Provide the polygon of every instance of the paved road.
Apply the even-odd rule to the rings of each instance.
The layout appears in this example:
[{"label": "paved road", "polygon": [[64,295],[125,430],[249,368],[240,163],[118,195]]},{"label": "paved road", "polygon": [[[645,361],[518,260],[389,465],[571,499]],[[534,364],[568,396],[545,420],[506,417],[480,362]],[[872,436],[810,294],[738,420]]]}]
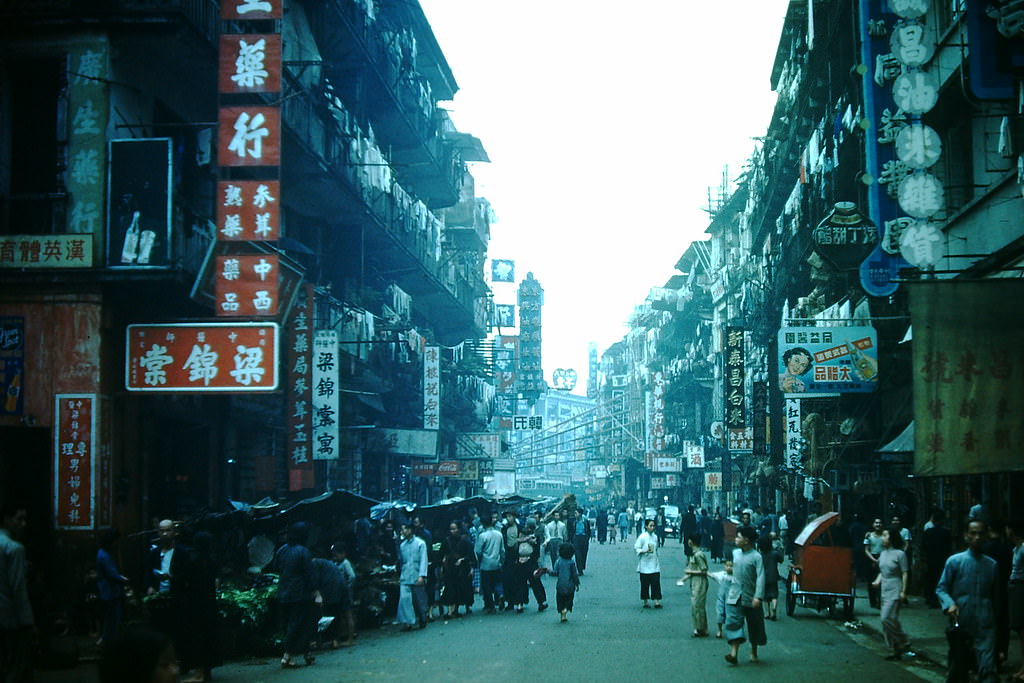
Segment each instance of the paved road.
[{"label": "paved road", "polygon": [[[793,619],[782,614],[778,622],[768,622],[768,644],[761,649],[761,663],[748,663],[749,648],[742,648],[739,666],[731,667],[722,660],[727,647],[721,639],[691,639],[689,589],[674,586],[683,569],[681,545],[671,539],[662,551],[665,610],[641,609],[632,544],[592,545],[588,568],[568,624],[561,624],[554,610],[553,581],[547,580],[552,608],[539,614],[534,604],[522,614],[511,612],[485,616],[478,605],[471,617],[432,623],[425,630],[402,633],[394,625],[361,635],[352,649],[320,653],[315,666],[283,672],[275,659],[231,664],[214,670],[217,681],[256,683],[286,681],[423,683],[461,681],[508,683],[546,681],[750,681],[898,681],[942,680],[940,673],[926,663],[894,664],[883,660],[884,651],[876,639],[864,634],[847,634],[841,623],[800,607]],[[75,676],[39,678],[42,683],[93,680],[80,668]],[[714,581],[708,601],[710,621],[714,624]]]}]

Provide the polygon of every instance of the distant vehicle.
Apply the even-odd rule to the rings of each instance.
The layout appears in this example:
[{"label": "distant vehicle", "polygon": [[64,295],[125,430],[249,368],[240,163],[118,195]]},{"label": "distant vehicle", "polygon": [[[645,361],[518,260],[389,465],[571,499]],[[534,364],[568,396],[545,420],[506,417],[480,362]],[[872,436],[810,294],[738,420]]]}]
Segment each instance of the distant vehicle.
[{"label": "distant vehicle", "polygon": [[679,507],[674,505],[664,505],[662,507],[666,521],[665,532],[665,536],[674,538],[679,536],[680,532],[681,514]]}]

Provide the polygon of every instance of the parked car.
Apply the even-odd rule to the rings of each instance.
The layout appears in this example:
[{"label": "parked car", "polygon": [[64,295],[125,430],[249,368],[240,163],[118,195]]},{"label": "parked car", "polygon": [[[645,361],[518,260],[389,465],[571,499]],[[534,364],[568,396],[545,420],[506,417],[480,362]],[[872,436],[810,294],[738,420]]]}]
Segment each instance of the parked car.
[{"label": "parked car", "polygon": [[664,505],[662,507],[666,521],[665,530],[665,536],[673,538],[678,537],[680,533],[681,513],[679,507],[674,505]]}]

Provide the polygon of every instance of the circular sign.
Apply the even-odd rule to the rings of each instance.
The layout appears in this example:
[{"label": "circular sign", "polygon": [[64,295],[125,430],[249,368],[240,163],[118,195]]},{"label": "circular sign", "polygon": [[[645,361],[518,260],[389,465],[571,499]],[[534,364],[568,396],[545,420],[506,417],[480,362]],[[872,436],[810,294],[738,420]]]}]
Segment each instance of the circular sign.
[{"label": "circular sign", "polygon": [[929,0],[889,0],[889,5],[890,11],[900,17],[905,19],[918,18],[926,14],[929,8]]},{"label": "circular sign", "polygon": [[944,201],[944,189],[940,181],[933,175],[926,173],[917,173],[907,177],[901,182],[898,193],[898,203],[901,209],[909,215],[918,218],[926,218],[933,215],[943,207]]},{"label": "circular sign", "polygon": [[939,134],[932,128],[926,125],[918,123],[913,123],[903,128],[896,137],[895,146],[897,158],[912,169],[926,169],[935,164],[941,156],[942,144]]},{"label": "circular sign", "polygon": [[910,114],[923,114],[931,110],[938,101],[938,87],[934,79],[926,72],[918,71],[913,71],[902,74],[896,78],[893,87],[893,95],[896,105],[904,112]]},{"label": "circular sign", "polygon": [[890,39],[890,45],[892,53],[899,62],[909,67],[918,67],[928,62],[935,53],[935,44],[931,34],[926,31],[924,24],[914,20],[897,23],[892,32]]},{"label": "circular sign", "polygon": [[576,386],[578,378],[577,372],[573,369],[567,369],[557,368],[552,375],[552,383],[555,389],[570,391]]},{"label": "circular sign", "polygon": [[928,221],[922,220],[914,223],[903,232],[900,239],[900,247],[903,258],[913,265],[919,268],[931,268],[935,266],[943,255],[944,239],[942,231],[934,224]]}]

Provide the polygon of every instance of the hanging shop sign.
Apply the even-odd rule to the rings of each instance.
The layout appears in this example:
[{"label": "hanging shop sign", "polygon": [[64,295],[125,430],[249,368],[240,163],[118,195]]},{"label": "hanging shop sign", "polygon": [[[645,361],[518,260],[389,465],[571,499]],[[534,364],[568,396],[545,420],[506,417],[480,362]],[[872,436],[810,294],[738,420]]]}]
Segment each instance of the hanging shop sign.
[{"label": "hanging shop sign", "polygon": [[1020,390],[1024,369],[1024,358],[1020,351],[1020,341],[1024,336],[1024,323],[1020,314],[1020,302],[1024,296],[1024,281],[1009,278],[974,281],[920,281],[909,288],[913,328],[914,466],[916,476],[947,476],[1022,471],[1024,460],[1019,456],[1024,448],[1024,393]]},{"label": "hanging shop sign", "polygon": [[486,458],[494,460],[500,458],[501,450],[501,435],[494,432],[477,432],[473,433],[464,433],[459,436],[469,441],[475,447],[471,450],[467,448],[462,447],[462,442],[457,442],[457,458],[461,459],[466,458]]},{"label": "hanging shop sign", "polygon": [[440,394],[440,348],[436,346],[426,346],[423,355],[423,376],[422,380],[423,396],[423,429],[439,430],[441,397]]},{"label": "hanging shop sign", "polygon": [[768,428],[768,381],[755,381],[752,385],[752,426],[750,434],[753,442],[751,447],[752,455],[756,458],[764,458],[767,454]]},{"label": "hanging shop sign", "polygon": [[276,241],[280,235],[280,182],[275,180],[265,181],[220,181],[217,186],[218,196],[216,220],[216,240],[221,241]]},{"label": "hanging shop sign", "polygon": [[311,446],[314,460],[338,460],[340,451],[339,432],[340,394],[339,383],[338,333],[333,330],[316,330],[313,337],[311,404],[312,408],[312,441]]},{"label": "hanging shop sign", "polygon": [[873,391],[877,388],[878,368],[877,335],[872,326],[851,327],[783,327],[778,334],[779,357],[777,388],[786,395],[852,393]]},{"label": "hanging shop sign", "polygon": [[219,165],[225,167],[250,166],[280,166],[281,133],[280,126],[280,109],[276,107],[259,106],[220,107],[218,119],[218,157]]},{"label": "hanging shop sign", "polygon": [[438,429],[410,429],[382,428],[377,430],[382,440],[382,446],[393,454],[413,457],[437,459]]},{"label": "hanging shop sign", "polygon": [[515,326],[515,304],[495,304],[494,309],[494,326],[501,328],[502,327],[510,328]]},{"label": "hanging shop sign", "polygon": [[105,195],[104,173],[108,166],[107,147],[104,133],[107,129],[110,96],[109,45],[105,37],[64,41],[64,48],[67,52],[66,96],[67,100],[67,136],[65,153],[68,166],[63,176],[68,199],[67,230],[89,240],[84,246],[89,252],[79,264],[77,257],[71,261],[82,267],[91,267],[95,260],[103,260],[101,255],[93,255],[92,235],[103,235]]},{"label": "hanging shop sign", "polygon": [[650,471],[659,473],[674,472],[681,472],[683,468],[681,459],[677,457],[663,455],[649,452],[645,457],[645,464]]},{"label": "hanging shop sign", "polygon": [[264,392],[278,388],[278,345],[279,329],[277,323],[184,323],[178,324],[128,325],[126,335],[126,390],[143,392]]},{"label": "hanging shop sign", "polygon": [[704,483],[704,487],[705,491],[711,492],[722,491],[722,476],[720,472],[705,472]]},{"label": "hanging shop sign", "polygon": [[730,451],[737,451],[752,452],[754,443],[754,432],[753,427],[747,426],[745,427],[728,429],[728,446]]},{"label": "hanging shop sign", "polygon": [[497,283],[515,283],[515,264],[514,260],[502,259],[493,259],[491,262],[491,281]]},{"label": "hanging shop sign", "polygon": [[696,444],[688,444],[685,449],[685,456],[688,469],[689,468],[705,468],[705,455],[704,446]]},{"label": "hanging shop sign", "polygon": [[281,34],[221,34],[219,46],[219,62],[218,85],[219,93],[226,94],[279,92],[281,88]]},{"label": "hanging shop sign", "polygon": [[724,343],[724,400],[725,428],[730,429],[746,428],[745,391],[744,328],[736,326],[727,326],[725,330]]},{"label": "hanging shop sign", "polygon": [[287,429],[288,487],[291,492],[315,487],[311,448],[312,420],[312,362],[314,297],[312,284],[302,286],[286,325],[286,337],[288,344],[286,355],[287,379],[286,390],[288,405]]},{"label": "hanging shop sign", "polygon": [[784,435],[785,441],[784,464],[787,469],[798,472],[803,470],[803,459],[806,448],[806,440],[802,437],[801,428],[802,424],[801,403],[799,399],[786,399],[784,407]]},{"label": "hanging shop sign", "polygon": [[517,431],[524,430],[543,430],[543,416],[538,415],[530,416],[517,415],[512,417],[512,429]]},{"label": "hanging shop sign", "polygon": [[218,317],[244,317],[273,316],[278,313],[279,295],[279,263],[278,256],[273,254],[237,254],[216,257],[215,280],[215,312]]},{"label": "hanging shop sign", "polygon": [[96,451],[98,402],[96,394],[57,394],[55,399],[54,462],[54,517],[57,528],[69,530],[87,530],[95,528],[97,504],[97,479],[98,455]]},{"label": "hanging shop sign", "polygon": [[221,12],[221,19],[228,20],[250,20],[281,19],[283,15],[283,8],[284,0],[223,0],[220,4]]},{"label": "hanging shop sign", "polygon": [[7,235],[0,237],[0,268],[64,269],[71,268],[88,268],[93,266],[93,234],[83,234],[67,233],[65,234],[31,235]]},{"label": "hanging shop sign", "polygon": [[854,202],[835,202],[833,210],[811,231],[816,253],[839,270],[855,270],[863,259],[879,244],[879,232],[877,226],[861,213]]}]

